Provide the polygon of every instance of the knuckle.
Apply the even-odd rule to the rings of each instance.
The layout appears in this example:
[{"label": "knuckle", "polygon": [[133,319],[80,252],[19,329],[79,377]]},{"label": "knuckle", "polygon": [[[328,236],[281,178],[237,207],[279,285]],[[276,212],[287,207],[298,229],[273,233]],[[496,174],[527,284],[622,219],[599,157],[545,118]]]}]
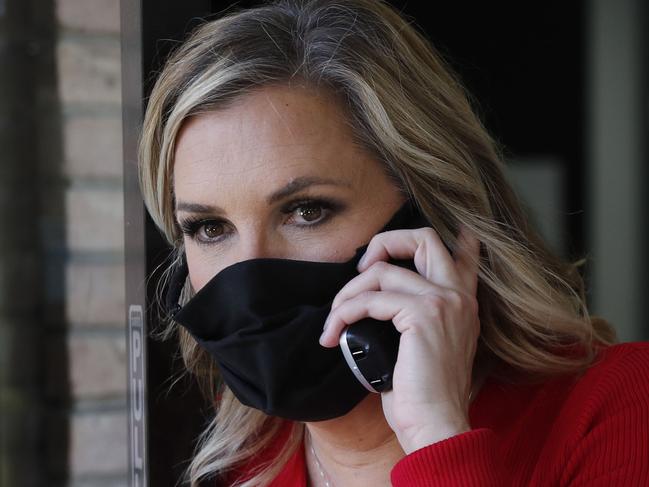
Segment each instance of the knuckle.
[{"label": "knuckle", "polygon": [[377,297],[377,292],[375,291],[367,290],[360,293],[357,297],[357,305],[356,305],[363,314],[368,314],[373,306],[373,302]]},{"label": "knuckle", "polygon": [[370,290],[366,290],[359,293],[356,298],[357,299],[364,303],[366,303],[374,299],[377,293],[374,291]]},{"label": "knuckle", "polygon": [[436,294],[427,294],[423,296],[426,307],[431,311],[437,314],[440,313],[444,306],[444,299],[440,296]]},{"label": "knuckle", "polygon": [[471,295],[453,290],[450,297],[450,301],[454,303],[457,308],[465,310],[469,310],[473,314],[477,314],[478,310],[478,301],[476,297]]},{"label": "knuckle", "polygon": [[416,230],[424,239],[432,239],[437,237],[437,233],[435,231],[432,227],[423,227]]},{"label": "knuckle", "polygon": [[374,234],[370,239],[367,245],[367,250],[369,250],[380,244],[380,242],[383,238],[383,236],[385,232],[381,232],[381,233]]},{"label": "knuckle", "polygon": [[446,290],[446,299],[448,303],[456,307],[461,307],[465,303],[466,295],[453,289]]},{"label": "knuckle", "polygon": [[468,310],[473,314],[477,314],[479,308],[479,304],[477,298],[462,292],[450,289],[440,294],[429,294],[423,295],[424,303],[427,309],[435,314],[440,313],[444,309],[449,308],[461,310]]}]

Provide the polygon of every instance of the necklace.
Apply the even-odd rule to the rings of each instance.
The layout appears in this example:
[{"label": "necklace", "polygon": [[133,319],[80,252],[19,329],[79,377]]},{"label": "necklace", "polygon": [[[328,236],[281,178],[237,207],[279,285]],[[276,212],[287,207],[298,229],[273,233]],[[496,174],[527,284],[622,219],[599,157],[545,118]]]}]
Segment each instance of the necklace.
[{"label": "necklace", "polygon": [[[321,479],[323,480],[325,487],[334,487],[329,477],[325,472],[319,459],[314,449],[311,435],[307,427],[305,426],[305,434],[308,444],[309,449],[315,461],[315,465],[317,469]],[[473,388],[469,394],[469,401],[470,403],[472,398],[473,392]]]},{"label": "necklace", "polygon": [[320,476],[324,482],[325,487],[333,487],[333,486],[329,478],[325,473],[319,460],[314,450],[311,435],[307,427],[305,427],[310,451],[313,457]]}]

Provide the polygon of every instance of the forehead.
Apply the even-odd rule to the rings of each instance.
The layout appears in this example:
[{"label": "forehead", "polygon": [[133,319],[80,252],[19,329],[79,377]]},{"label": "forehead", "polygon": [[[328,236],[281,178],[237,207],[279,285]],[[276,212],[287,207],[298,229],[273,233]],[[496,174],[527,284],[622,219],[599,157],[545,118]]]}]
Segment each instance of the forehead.
[{"label": "forehead", "polygon": [[262,88],[243,96],[227,108],[197,115],[185,121],[177,138],[174,159],[174,190],[178,196],[206,196],[217,188],[220,192],[279,185],[300,176],[313,176],[344,177],[351,181],[364,177],[373,162],[354,142],[351,127],[347,124],[341,105],[330,93],[299,87],[281,87]]}]

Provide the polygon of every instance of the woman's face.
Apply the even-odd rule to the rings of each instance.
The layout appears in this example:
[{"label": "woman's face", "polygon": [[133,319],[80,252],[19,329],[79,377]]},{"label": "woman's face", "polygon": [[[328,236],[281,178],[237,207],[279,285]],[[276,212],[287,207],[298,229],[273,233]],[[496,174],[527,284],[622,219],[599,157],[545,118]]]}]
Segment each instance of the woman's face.
[{"label": "woman's face", "polygon": [[178,137],[175,154],[174,181],[177,220],[182,229],[192,287],[197,291],[222,269],[243,260],[264,257],[331,262],[342,262],[351,258],[356,248],[367,243],[387,222],[406,199],[387,176],[377,161],[353,143],[350,127],[346,125],[339,106],[329,95],[298,87],[268,87],[244,96],[228,108],[195,116],[185,122]]}]

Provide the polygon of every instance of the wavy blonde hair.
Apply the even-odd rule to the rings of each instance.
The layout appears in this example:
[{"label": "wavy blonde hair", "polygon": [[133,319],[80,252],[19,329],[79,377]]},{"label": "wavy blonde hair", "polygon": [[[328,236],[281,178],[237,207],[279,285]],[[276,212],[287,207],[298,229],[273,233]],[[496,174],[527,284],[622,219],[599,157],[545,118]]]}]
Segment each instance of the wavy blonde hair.
[{"label": "wavy blonde hair", "polygon": [[[478,293],[481,332],[473,371],[497,363],[490,373],[511,379],[520,371],[528,378],[583,371],[595,360],[598,346],[614,343],[615,335],[607,321],[589,316],[578,266],[586,260],[568,264],[552,254],[529,223],[518,200],[504,177],[502,155],[471,107],[470,99],[458,78],[419,31],[385,2],[374,0],[278,0],[252,9],[230,12],[216,20],[204,21],[169,57],[154,86],[148,102],[139,149],[140,182],[143,198],[151,217],[173,247],[176,258],[183,253],[182,236],[174,218],[173,157],[176,138],[184,121],[194,114],[221,109],[252,90],[271,85],[299,83],[334,94],[344,107],[355,141],[379,160],[400,188],[412,197],[448,246],[453,249],[458,228],[463,223],[477,235],[482,244]],[[242,405],[221,381],[214,362],[181,327],[170,320],[163,336],[178,335],[185,367],[197,377],[209,399],[215,403],[215,418],[202,436],[186,475],[193,487],[201,480],[222,474],[243,463],[267,446],[283,421]],[[275,460],[256,471],[241,486],[265,486],[275,477],[298,445],[305,425],[295,422],[288,442]],[[194,293],[187,281],[180,302],[186,302]],[[165,286],[166,271],[159,282]],[[565,353],[577,347],[580,353]]]}]

